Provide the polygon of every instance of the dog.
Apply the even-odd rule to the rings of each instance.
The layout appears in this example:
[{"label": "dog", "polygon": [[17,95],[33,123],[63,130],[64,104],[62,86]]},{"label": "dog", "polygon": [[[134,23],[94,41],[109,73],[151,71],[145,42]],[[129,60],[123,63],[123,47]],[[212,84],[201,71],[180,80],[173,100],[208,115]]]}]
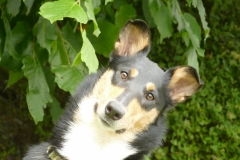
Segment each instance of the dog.
[{"label": "dog", "polygon": [[164,71],[155,63],[146,57],[150,50],[150,31],[146,23],[142,20],[129,20],[121,30],[118,38],[115,43],[108,67],[88,76],[80,85],[76,90],[76,93],[70,99],[67,108],[55,126],[51,137],[47,142],[43,142],[38,145],[31,147],[26,155],[23,159],[28,160],[36,159],[43,160],[82,160],[86,159],[91,160],[138,160],[142,159],[144,155],[162,144],[162,140],[166,132],[165,118],[168,111],[179,102],[182,102],[195,93],[204,85],[195,69],[189,66],[177,66]]}]

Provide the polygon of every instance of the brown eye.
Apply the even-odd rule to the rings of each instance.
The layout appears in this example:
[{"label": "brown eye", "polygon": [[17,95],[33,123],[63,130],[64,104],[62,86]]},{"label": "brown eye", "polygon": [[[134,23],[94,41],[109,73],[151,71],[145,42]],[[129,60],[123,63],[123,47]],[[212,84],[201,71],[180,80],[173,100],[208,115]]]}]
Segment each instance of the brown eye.
[{"label": "brown eye", "polygon": [[146,99],[150,101],[153,101],[154,99],[154,95],[152,93],[148,93],[146,96]]},{"label": "brown eye", "polygon": [[121,71],[121,78],[123,79],[127,79],[128,77],[128,73],[124,71]]}]

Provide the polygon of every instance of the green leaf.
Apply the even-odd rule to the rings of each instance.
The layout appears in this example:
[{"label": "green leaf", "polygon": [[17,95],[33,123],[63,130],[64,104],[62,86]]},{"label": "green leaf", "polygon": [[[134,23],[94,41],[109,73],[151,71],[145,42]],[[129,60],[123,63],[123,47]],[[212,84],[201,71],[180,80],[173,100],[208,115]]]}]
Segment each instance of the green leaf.
[{"label": "green leaf", "polygon": [[194,7],[197,8],[199,13],[203,29],[204,29],[204,42],[206,42],[206,40],[209,36],[210,28],[208,27],[208,23],[206,21],[206,14],[205,9],[203,5],[202,0],[197,0],[197,2],[192,1],[194,2],[192,2]]},{"label": "green leaf", "polygon": [[188,65],[194,67],[197,71],[199,74],[199,63],[198,63],[196,50],[192,47],[190,47],[187,52],[188,52]]},{"label": "green leaf", "polygon": [[27,76],[28,82],[27,101],[28,106],[31,114],[34,119],[35,123],[36,123],[42,120],[43,116],[43,108],[45,108],[47,103],[53,101],[49,92],[49,88],[43,71],[42,68],[37,59],[35,59],[29,56],[26,57],[23,60],[24,67],[23,65],[22,69],[26,78]]},{"label": "green leaf", "polygon": [[34,35],[37,36],[37,41],[40,45],[41,47],[46,48],[50,53],[50,49],[53,41],[57,39],[57,31],[55,27],[56,26],[52,24],[47,20],[41,17],[40,17],[37,23],[34,25],[33,32]]},{"label": "green leaf", "polygon": [[172,14],[174,18],[174,19],[177,23],[178,25],[177,29],[179,30],[177,31],[181,31],[184,30],[185,26],[184,25],[183,16],[182,16],[183,14],[179,5],[178,0],[173,0],[172,3]]},{"label": "green leaf", "polygon": [[98,25],[95,18],[93,4],[92,5],[92,0],[85,0],[85,4],[87,11],[88,18],[93,21],[94,26],[94,30],[93,34],[96,36],[97,36],[101,33],[99,29]]},{"label": "green leaf", "polygon": [[50,106],[50,113],[52,118],[52,122],[55,124],[59,118],[62,114],[63,113],[63,109],[61,108],[60,104],[56,98],[53,98],[53,101],[49,104]]},{"label": "green leaf", "polygon": [[149,2],[145,0],[142,1],[142,6],[143,14],[148,25],[150,29],[151,28],[152,28],[156,26],[154,22],[153,17],[152,18],[149,6]]},{"label": "green leaf", "polygon": [[204,56],[204,54],[205,50],[201,48],[196,48],[196,50],[199,56],[205,57]]},{"label": "green leaf", "polygon": [[62,90],[68,91],[73,94],[76,88],[79,84],[80,80],[81,82],[84,76],[79,68],[75,67],[76,66],[65,65],[61,65],[59,66],[52,66],[52,71],[55,75],[55,81]]},{"label": "green leaf", "polygon": [[134,19],[136,16],[136,12],[135,8],[131,5],[124,5],[122,6],[116,11],[115,16],[115,23],[118,28],[122,28],[125,23],[130,19]]},{"label": "green leaf", "polygon": [[22,71],[18,71],[14,72],[15,71],[10,71],[9,76],[8,82],[6,88],[7,88],[14,84],[23,77],[23,72]]},{"label": "green leaf", "polygon": [[0,61],[1,63],[1,59],[4,51],[5,42],[5,38],[6,34],[5,36],[3,21],[0,21],[0,31],[1,29],[0,36]]},{"label": "green leaf", "polygon": [[72,27],[68,21],[63,27],[62,30],[62,35],[65,40],[71,45],[76,52],[79,52],[81,48],[82,40],[81,34],[80,31],[73,32],[74,29],[73,26]]},{"label": "green leaf", "polygon": [[[113,5],[114,8],[114,9],[118,10],[121,6],[126,5],[128,5],[128,2],[125,0],[114,0],[112,4],[112,5],[108,5],[111,6],[111,9]],[[106,5],[106,7],[107,7],[107,6]]]},{"label": "green leaf", "polygon": [[9,54],[7,49],[5,47],[5,50],[2,56],[1,57],[0,66],[2,66],[9,70],[16,71],[20,71],[22,67],[22,59],[15,59]]},{"label": "green leaf", "polygon": [[25,0],[25,2],[24,3],[27,8],[27,10],[26,14],[27,16],[30,12],[34,2],[34,0]]},{"label": "green leaf", "polygon": [[49,99],[50,96],[46,94],[49,93],[49,88],[43,71],[41,66],[38,61],[38,60],[28,56],[23,59],[23,64],[24,64],[22,69],[24,73],[24,76],[27,77],[28,80],[29,90],[30,91],[34,93],[45,93],[41,95],[43,95],[43,99],[45,96],[45,98],[44,102],[48,102],[52,99],[51,98]]},{"label": "green leaf", "polygon": [[13,44],[12,43],[12,32],[8,19],[4,16],[6,15],[2,15],[3,22],[6,34],[5,45],[6,48],[9,54],[16,59],[19,59],[20,57],[20,56],[17,52]]},{"label": "green leaf", "polygon": [[199,55],[204,56],[204,50],[200,48],[201,34],[201,29],[196,20],[193,16],[187,13],[184,13],[183,17],[184,19],[185,28],[189,35],[189,37],[193,45],[195,50],[197,51]]},{"label": "green leaf", "polygon": [[92,0],[92,4],[94,9],[95,9],[99,8],[101,4],[101,0]]},{"label": "green leaf", "polygon": [[105,5],[109,2],[113,2],[115,0],[105,0]]},{"label": "green leaf", "polygon": [[7,0],[0,0],[0,5],[6,1]]},{"label": "green leaf", "polygon": [[[199,42],[196,43],[200,43],[197,45],[200,45],[201,37],[201,29],[195,17],[192,16],[192,15],[188,13],[184,13],[183,16],[185,24],[185,27],[189,34],[191,34],[198,37],[195,38],[197,38]],[[190,36],[191,38],[191,35]]]},{"label": "green leaf", "polygon": [[67,22],[65,26],[62,29],[62,35],[65,43],[65,47],[67,51],[68,56],[70,61],[70,63],[74,63],[74,59],[76,59],[77,54],[80,50],[83,42],[82,43],[82,38],[80,32],[80,31],[73,32],[73,28],[70,24],[70,23]]},{"label": "green leaf", "polygon": [[189,46],[189,40],[190,42],[189,37],[187,32],[182,32],[182,39],[183,39],[186,46]]},{"label": "green leaf", "polygon": [[41,98],[38,98],[42,95],[39,93],[33,93],[29,91],[27,91],[26,99],[27,101],[29,111],[34,120],[35,124],[36,124],[41,121],[43,120],[44,112],[43,107],[46,106],[46,103],[43,102]]},{"label": "green leaf", "polygon": [[117,27],[113,24],[110,22],[106,20],[100,20],[98,21],[99,27],[102,32],[98,37],[91,35],[92,29],[93,28],[91,25],[86,28],[88,29],[86,29],[88,37],[96,51],[98,53],[108,58],[110,54],[113,50],[114,48],[114,44],[116,40],[118,37],[119,31]]},{"label": "green leaf", "polygon": [[21,0],[8,0],[7,7],[8,13],[12,15],[12,17],[16,16],[19,12],[19,9],[21,5]]},{"label": "green leaf", "polygon": [[84,63],[85,61],[86,66],[88,67],[89,73],[93,73],[97,71],[98,67],[98,60],[96,56],[95,51],[91,43],[87,37],[86,36],[86,32],[85,29],[82,33],[83,44],[81,49],[80,53],[77,54],[81,54],[81,58]]},{"label": "green leaf", "polygon": [[13,27],[11,41],[12,45],[16,47],[16,45],[22,42],[22,41],[26,41],[28,34],[29,36],[29,31],[31,31],[29,26],[26,22],[22,21],[18,21],[14,28]]},{"label": "green leaf", "polygon": [[74,59],[72,66],[77,66],[82,63],[81,56],[81,54],[80,51]]},{"label": "green leaf", "polygon": [[68,49],[69,45],[65,40],[62,35],[59,29],[58,28],[57,36],[58,36],[56,40],[52,42],[51,49],[49,56],[49,63],[52,65],[63,65],[70,64],[69,57]]},{"label": "green leaf", "polygon": [[192,0],[186,0],[189,6],[191,6]]},{"label": "green leaf", "polygon": [[171,37],[172,35],[173,30],[172,23],[172,18],[171,13],[167,6],[165,5],[163,1],[157,0],[150,0],[149,2],[149,6],[151,14],[153,18],[159,32],[161,36],[160,39],[160,43],[165,38]]},{"label": "green leaf", "polygon": [[65,17],[75,18],[78,22],[83,23],[87,23],[88,19],[86,14],[82,7],[75,2],[75,0],[58,0],[60,1],[48,2],[44,3],[40,8],[40,10],[39,14],[43,16],[44,18],[48,19],[52,23],[55,21],[59,20],[63,20],[64,16]]}]

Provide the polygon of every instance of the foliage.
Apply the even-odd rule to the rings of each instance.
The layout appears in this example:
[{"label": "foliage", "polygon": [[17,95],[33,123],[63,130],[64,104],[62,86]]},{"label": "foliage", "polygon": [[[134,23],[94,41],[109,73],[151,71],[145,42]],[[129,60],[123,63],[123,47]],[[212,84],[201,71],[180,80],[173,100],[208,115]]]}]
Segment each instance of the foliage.
[{"label": "foliage", "polygon": [[[137,18],[136,9],[132,4],[125,1],[116,0],[112,3],[106,0],[103,5],[100,0],[93,1],[89,0],[82,1],[78,0],[62,0],[46,2],[45,1],[31,2],[27,0],[23,3],[19,0],[13,6],[13,0],[8,1],[2,0],[1,3],[2,16],[1,27],[5,32],[1,34],[1,41],[0,65],[9,70],[9,82],[7,87],[9,87],[20,79],[24,77],[28,79],[28,85],[26,97],[29,110],[36,124],[43,119],[44,113],[44,109],[47,105],[54,108],[57,113],[61,113],[61,108],[54,95],[55,83],[63,90],[73,93],[76,87],[86,74],[87,72],[92,73],[96,72],[99,64],[96,54],[101,56],[108,57],[114,46],[114,42],[117,38],[120,28],[125,24],[127,20]],[[173,23],[178,25],[177,29],[181,34],[187,48],[188,59],[188,63],[198,69],[197,54],[204,56],[204,50],[200,48],[201,36],[201,29],[195,17],[191,14],[182,12],[177,0],[166,2],[159,0],[151,0],[150,2],[142,1],[146,19],[152,24],[156,26],[160,34],[160,43],[166,38],[171,37],[174,30]],[[209,29],[205,20],[205,10],[202,4],[201,0],[187,1],[188,5],[197,8],[200,16],[205,34],[204,39],[208,38]],[[57,119],[58,114],[51,112],[53,119]],[[141,3],[141,1],[136,1],[135,4]]]},{"label": "foliage", "polygon": [[[146,20],[152,31],[152,50],[149,55],[151,59],[159,64],[164,69],[177,65],[190,64],[199,70],[201,77],[205,83],[204,87],[199,93],[186,103],[178,106],[168,115],[169,131],[162,147],[154,151],[152,156],[145,159],[239,159],[239,137],[240,133],[239,118],[239,85],[240,43],[239,20],[240,3],[233,0],[226,1],[218,0],[188,0],[184,1],[176,0],[167,1],[163,0],[107,0],[103,1],[99,0],[63,0],[53,1],[41,0],[37,1],[27,0],[0,0],[1,17],[0,24],[0,67],[10,74],[5,90],[26,79],[29,84],[21,86],[26,96],[28,109],[34,120],[39,126],[50,112],[54,123],[62,111],[59,101],[61,101],[56,95],[60,88],[66,92],[74,93],[76,87],[87,74],[95,72],[99,65],[105,65],[112,50],[120,29],[128,20],[138,18]],[[13,148],[4,152],[3,157],[18,151]],[[46,134],[44,129],[38,129],[39,134]]]}]

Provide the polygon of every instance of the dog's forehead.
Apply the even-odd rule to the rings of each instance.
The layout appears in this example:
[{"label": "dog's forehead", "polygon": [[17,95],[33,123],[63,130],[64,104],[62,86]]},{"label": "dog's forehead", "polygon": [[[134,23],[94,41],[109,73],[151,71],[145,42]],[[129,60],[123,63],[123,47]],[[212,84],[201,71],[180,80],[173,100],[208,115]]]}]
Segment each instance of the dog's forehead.
[{"label": "dog's forehead", "polygon": [[142,57],[140,58],[136,58],[136,59],[123,62],[122,63],[118,65],[118,70],[126,70],[130,72],[130,77],[136,81],[136,83],[141,84],[139,83],[145,84],[152,83],[157,86],[157,85],[161,85],[164,77],[164,72],[157,64],[150,60],[146,57]]}]

